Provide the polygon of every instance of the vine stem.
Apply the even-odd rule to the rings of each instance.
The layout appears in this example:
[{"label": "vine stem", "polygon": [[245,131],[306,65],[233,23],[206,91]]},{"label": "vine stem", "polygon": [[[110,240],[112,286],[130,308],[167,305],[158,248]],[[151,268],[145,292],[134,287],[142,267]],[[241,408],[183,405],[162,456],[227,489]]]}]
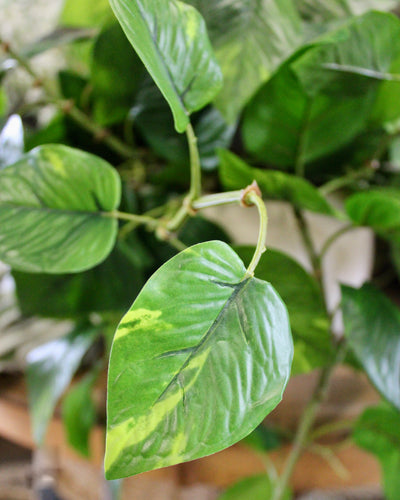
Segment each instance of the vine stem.
[{"label": "vine stem", "polygon": [[90,132],[97,141],[106,144],[112,150],[121,156],[122,158],[129,159],[135,156],[135,150],[115,136],[111,132],[95,122],[87,115],[77,108],[73,101],[66,101],[60,98],[52,87],[39,75],[35,71],[28,60],[12,49],[9,44],[0,39],[0,45],[4,52],[17,62],[19,66],[25,70],[33,79],[36,86],[41,86],[46,95],[48,104],[53,104],[56,106],[82,128]]},{"label": "vine stem", "polygon": [[191,203],[196,199],[201,196],[201,169],[200,158],[197,143],[197,138],[193,129],[191,123],[189,123],[186,130],[186,134],[189,148],[190,158],[191,183],[190,188],[189,194],[188,196]]}]

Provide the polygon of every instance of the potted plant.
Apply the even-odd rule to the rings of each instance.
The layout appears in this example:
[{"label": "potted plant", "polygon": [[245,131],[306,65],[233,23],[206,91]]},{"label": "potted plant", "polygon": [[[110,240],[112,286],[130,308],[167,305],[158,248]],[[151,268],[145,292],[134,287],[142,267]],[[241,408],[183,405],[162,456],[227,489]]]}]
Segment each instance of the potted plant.
[{"label": "potted plant", "polygon": [[[68,0],[63,17],[102,29],[60,32],[28,50],[15,52],[12,43],[2,41],[6,68],[21,66],[40,90],[38,100],[17,103],[13,110],[25,124],[25,152],[11,147],[7,105],[3,105],[0,184],[0,259],[11,267],[22,314],[72,320],[71,333],[28,352],[26,373],[35,440],[42,442],[55,405],[83,361],[87,374],[67,393],[62,412],[71,444],[88,454],[88,433],[97,416],[90,396],[100,373],[108,366],[105,472],[107,479],[117,479],[210,455],[246,438],[265,449],[288,439],[294,441],[281,474],[257,476],[223,494],[222,498],[290,498],[290,480],[301,452],[323,433],[313,427],[334,369],[342,363],[365,373],[384,401],[345,425],[357,444],[376,455],[382,467],[385,493],[390,500],[397,500],[400,447],[399,311],[387,295],[387,279],[355,288],[343,283],[338,303],[327,304],[325,258],[338,238],[366,225],[382,242],[381,262],[397,273],[399,241],[400,20],[390,11],[398,2],[332,2],[294,1],[257,3],[237,2],[122,0],[81,4]],[[293,435],[279,429],[255,430],[279,403],[289,378],[318,369],[316,386]],[[289,204],[310,264],[308,269],[282,251],[266,250],[268,214],[263,198]],[[86,72],[60,71],[56,85],[37,74],[32,56],[50,45],[85,38],[86,57],[79,60]],[[234,245],[225,229],[203,217],[204,210],[227,205],[256,208],[260,218],[254,247]],[[310,225],[310,212],[339,223],[338,227],[317,247]],[[55,113],[45,126],[36,127],[37,110],[50,105]],[[343,204],[336,207],[330,195],[340,192]],[[76,64],[77,48],[68,55]],[[398,282],[390,275],[392,292]]]}]

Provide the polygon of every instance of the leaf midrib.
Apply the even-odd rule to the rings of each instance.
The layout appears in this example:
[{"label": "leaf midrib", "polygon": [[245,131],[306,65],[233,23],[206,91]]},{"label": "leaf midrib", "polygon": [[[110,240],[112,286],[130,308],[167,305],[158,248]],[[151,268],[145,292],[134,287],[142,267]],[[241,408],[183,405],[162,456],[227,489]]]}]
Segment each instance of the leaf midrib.
[{"label": "leaf midrib", "polygon": [[0,203],[0,213],[3,208],[15,209],[29,211],[50,212],[48,213],[64,214],[73,216],[74,215],[94,217],[107,217],[107,211],[102,212],[98,211],[80,210],[76,210],[58,209],[50,207],[43,206],[25,205],[20,205],[16,203]]}]

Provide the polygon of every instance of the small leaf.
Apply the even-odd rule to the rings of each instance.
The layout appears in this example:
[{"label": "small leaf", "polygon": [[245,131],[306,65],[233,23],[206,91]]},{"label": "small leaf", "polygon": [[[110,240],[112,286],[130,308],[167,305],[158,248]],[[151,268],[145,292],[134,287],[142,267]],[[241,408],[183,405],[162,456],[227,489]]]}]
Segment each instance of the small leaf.
[{"label": "small leaf", "polygon": [[93,328],[75,330],[65,337],[49,342],[30,351],[27,357],[27,381],[29,401],[34,439],[39,445],[43,441],[48,423],[53,413],[58,400],[70,383],[74,374],[78,368],[84,355],[94,340],[97,334],[97,330]]},{"label": "small leaf", "polygon": [[23,154],[24,150],[24,133],[22,121],[19,115],[11,115],[0,133],[0,169],[19,160]]},{"label": "small leaf", "polygon": [[[292,375],[311,371],[316,368],[325,366],[332,360],[334,353],[332,341],[329,331],[329,319],[325,309],[322,295],[316,280],[297,262],[286,254],[269,248],[261,258],[256,270],[256,277],[269,282],[278,292],[288,309],[294,343],[294,356],[292,368]],[[236,246],[235,250],[246,265],[249,263],[254,252],[254,247],[246,246]]]},{"label": "small leaf", "polygon": [[[272,498],[274,485],[266,474],[249,477],[241,480],[232,486],[221,495],[217,500],[264,500]],[[290,500],[292,497],[290,491],[286,490],[281,500]]]},{"label": "small leaf", "polygon": [[112,14],[108,0],[66,0],[64,3],[64,7],[62,12],[60,21],[65,26],[97,27],[103,25],[107,20],[112,18]]},{"label": "small leaf", "polygon": [[61,273],[82,271],[100,263],[110,252],[114,244],[117,230],[117,221],[106,214],[118,207],[120,199],[120,179],[115,170],[105,161],[95,156],[60,145],[49,145],[36,148],[16,163],[7,167],[0,171],[0,259],[14,268],[31,272]]},{"label": "small leaf", "polygon": [[241,441],[242,444],[246,445],[255,450],[259,452],[264,453],[280,447],[282,443],[281,434],[275,430],[271,428],[267,427],[263,424],[260,424],[257,428]]},{"label": "small leaf", "polygon": [[381,292],[370,285],[365,285],[358,290],[342,285],[342,306],[346,338],[350,347],[372,382],[384,397],[400,410],[400,311]]},{"label": "small leaf", "polygon": [[90,432],[96,421],[96,408],[92,399],[91,393],[97,376],[97,372],[91,372],[78,383],[73,386],[68,392],[63,401],[62,410],[63,421],[69,444],[85,457],[90,457],[89,439]]},{"label": "small leaf", "polygon": [[254,278],[244,279],[245,269],[242,262],[229,246],[221,242],[213,241],[190,247],[167,262],[151,277],[119,326],[114,339],[109,366],[107,439],[105,463],[107,479],[119,478],[197,458],[214,453],[233,444],[250,433],[279,402],[290,374],[292,355],[292,343],[286,310],[281,300],[269,284]]},{"label": "small leaf", "polygon": [[212,100],[220,89],[222,84],[222,75],[214,56],[208,37],[204,20],[194,8],[176,0],[130,0],[109,0],[114,12],[128,38],[171,107],[174,117],[176,131],[184,132],[189,122],[188,114],[202,108]]},{"label": "small leaf", "polygon": [[313,185],[304,179],[275,170],[263,170],[256,168],[252,168],[237,156],[228,151],[219,150],[220,164],[219,170],[221,182],[226,190],[232,190],[251,184],[254,179],[258,184],[264,197],[268,199],[285,200],[298,207],[319,213],[333,215],[333,209],[326,200]]},{"label": "small leaf", "polygon": [[356,423],[353,434],[353,438],[357,445],[376,455],[382,467],[384,489],[387,500],[398,500],[400,488],[400,416],[399,412],[388,406],[381,405],[377,407],[369,408],[363,413]]},{"label": "small leaf", "polygon": [[361,226],[369,226],[381,236],[395,243],[400,244],[400,190],[393,189],[389,188],[385,189],[375,189],[364,192],[356,193],[348,198],[345,205],[346,211],[352,221]]}]

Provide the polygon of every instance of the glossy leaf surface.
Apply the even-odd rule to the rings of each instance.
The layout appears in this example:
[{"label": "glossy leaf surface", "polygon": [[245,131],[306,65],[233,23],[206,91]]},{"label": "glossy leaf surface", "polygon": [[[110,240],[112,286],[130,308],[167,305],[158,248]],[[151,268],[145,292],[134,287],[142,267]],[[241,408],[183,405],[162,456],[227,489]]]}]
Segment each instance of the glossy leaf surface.
[{"label": "glossy leaf surface", "polygon": [[200,244],[189,248],[171,259],[152,276],[119,326],[114,339],[109,367],[107,440],[105,463],[107,479],[118,478],[190,460],[216,452],[231,445],[249,434],[276,405],[280,400],[289,375],[293,349],[286,309],[281,300],[269,284],[254,278],[244,279],[245,269],[242,262],[228,245],[215,241]]},{"label": "glossy leaf surface", "polygon": [[378,459],[382,468],[384,489],[387,500],[397,500],[400,489],[400,416],[399,412],[388,406],[381,406],[369,408],[363,413],[356,423],[353,434],[353,438],[358,446],[374,454]]},{"label": "glossy leaf surface", "polygon": [[239,189],[251,184],[254,179],[257,182],[265,198],[271,199],[288,201],[296,207],[324,214],[332,214],[333,210],[326,200],[313,185],[304,179],[275,170],[264,170],[256,168],[252,168],[237,156],[228,151],[221,150],[219,153],[220,161],[219,171],[221,182],[225,189],[230,190]]},{"label": "glossy leaf surface", "polygon": [[81,271],[98,264],[110,253],[115,241],[117,229],[117,221],[102,214],[118,207],[120,200],[120,179],[115,170],[105,161],[92,155],[73,149],[57,145],[49,145],[37,148],[26,155],[18,162],[0,171],[0,259],[14,268],[31,272],[63,273]]},{"label": "glossy leaf surface", "polygon": [[400,312],[381,292],[370,285],[365,285],[359,289],[342,286],[342,306],[346,338],[350,347],[372,382],[384,397],[400,410]]},{"label": "glossy leaf surface", "polygon": [[213,0],[190,0],[186,2],[195,6],[202,14],[206,21],[209,34],[224,76],[224,85],[222,91],[216,98],[216,104],[229,122],[234,122],[241,110],[261,84],[265,82],[284,59],[298,47],[302,40],[302,28],[299,16],[294,7],[292,0],[262,0],[252,1],[228,0],[221,2]]},{"label": "glossy leaf surface", "polygon": [[[283,167],[298,167],[333,153],[346,145],[364,130],[370,117],[381,83],[378,79],[367,76],[372,72],[390,73],[393,64],[400,56],[400,21],[390,14],[373,12],[351,20],[336,30],[320,38],[312,45],[303,48],[277,71],[268,83],[262,87],[251,102],[246,112],[243,131],[245,143],[248,150],[262,160]],[[349,72],[349,67],[357,69]]]},{"label": "glossy leaf surface", "polygon": [[209,41],[204,20],[195,8],[176,0],[167,1],[161,0],[109,0],[114,12],[128,38],[169,104],[174,115],[175,127],[178,132],[184,132],[189,122],[189,114],[203,107],[213,99],[222,86],[222,75]]},{"label": "glossy leaf surface", "polygon": [[[273,491],[273,484],[267,475],[263,474],[246,478],[241,480],[226,490],[217,500],[265,500],[272,497]],[[287,490],[282,497],[282,500],[289,500],[292,498],[289,490]]]},{"label": "glossy leaf surface", "polygon": [[392,189],[376,189],[363,192],[357,193],[348,198],[345,205],[347,214],[358,225],[371,227],[375,231],[383,237],[388,239],[400,245],[400,190]]},{"label": "glossy leaf surface", "polygon": [[62,413],[63,421],[69,444],[85,457],[90,457],[89,438],[90,432],[96,421],[96,409],[91,394],[96,377],[96,373],[90,373],[70,389],[63,400],[62,409]]},{"label": "glossy leaf surface", "polygon": [[[271,283],[281,297],[288,309],[294,344],[294,356],[292,368],[292,374],[306,373],[318,367],[327,366],[334,354],[333,344],[329,332],[329,319],[325,310],[323,298],[316,281],[299,263],[285,254],[276,250],[268,249],[263,255],[256,269],[256,277]],[[246,246],[236,246],[235,250],[246,265],[249,263],[254,252],[254,247]]]},{"label": "glossy leaf surface", "polygon": [[93,328],[75,330],[65,337],[53,341],[40,346],[30,351],[27,357],[27,379],[29,402],[34,439],[39,445],[43,441],[48,423],[54,411],[56,405],[60,397],[67,388],[80,364],[84,355],[96,337],[97,330]]}]

